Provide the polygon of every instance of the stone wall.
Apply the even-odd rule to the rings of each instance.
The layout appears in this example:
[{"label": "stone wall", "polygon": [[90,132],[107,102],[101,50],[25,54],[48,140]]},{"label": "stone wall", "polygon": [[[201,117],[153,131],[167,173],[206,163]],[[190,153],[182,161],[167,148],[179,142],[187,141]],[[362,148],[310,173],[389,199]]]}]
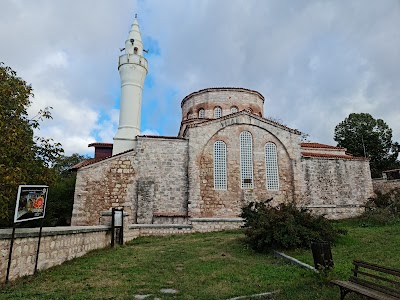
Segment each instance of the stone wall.
[{"label": "stone wall", "polygon": [[[138,187],[140,187],[137,200],[140,201],[134,206],[140,208],[137,214],[137,220],[132,223],[153,223],[153,219],[158,215],[166,215],[170,214],[187,215],[187,208],[188,196],[187,192],[188,180],[187,172],[188,160],[188,141],[184,139],[156,137],[150,138],[138,137],[138,145],[137,150],[138,154],[137,159],[139,163],[138,172]],[[150,219],[148,208],[152,215]],[[142,208],[144,204],[147,208]]]},{"label": "stone wall", "polygon": [[[92,250],[104,248],[109,246],[111,242],[110,226],[102,225],[97,226],[48,227],[43,229],[38,264],[38,270],[44,270],[53,266],[59,265],[66,261],[82,256]],[[207,219],[192,219],[190,224],[132,224],[128,225],[128,221],[124,217],[124,241],[126,242],[142,236],[162,236],[176,234],[184,234],[188,233],[217,231],[229,229],[238,229],[243,223],[242,219],[238,218],[225,219],[221,218]],[[34,270],[38,240],[39,228],[17,228],[14,243],[9,279],[13,280],[19,277],[33,274]],[[0,229],[0,283],[6,280],[7,269],[12,229]]]},{"label": "stone wall", "polygon": [[[189,209],[191,216],[195,218],[225,217],[237,217],[240,213],[242,206],[249,201],[261,201],[273,197],[276,202],[296,200],[298,196],[296,192],[300,190],[302,182],[300,164],[300,145],[299,135],[296,131],[287,129],[283,125],[274,124],[267,120],[243,112],[235,116],[226,116],[220,120],[210,121],[205,124],[197,124],[188,128],[184,134],[189,140]],[[253,154],[254,188],[245,190],[240,188],[240,135],[241,131],[249,131],[253,137]],[[227,190],[214,190],[213,161],[213,145],[216,140],[221,140],[225,142],[227,147],[227,173],[228,183]],[[279,191],[274,192],[266,190],[265,157],[264,148],[266,142],[274,142],[277,146],[279,170],[279,176],[281,187]]]},{"label": "stone wall", "polygon": [[227,230],[231,230],[240,228],[244,223],[242,218],[192,218],[191,223],[193,227],[193,231],[196,232],[209,232]]},{"label": "stone wall", "polygon": [[231,114],[231,107],[236,106],[239,112],[250,108],[254,114],[262,116],[263,114],[263,110],[264,100],[261,95],[257,92],[244,89],[230,89],[208,89],[204,91],[200,91],[187,96],[182,102],[182,120],[185,120],[193,118],[198,118],[198,113],[201,108],[205,110],[205,118],[214,118],[214,108],[217,106],[221,107],[223,116]]},{"label": "stone wall", "polygon": [[378,191],[384,194],[394,189],[400,189],[400,179],[392,180],[379,179],[375,179],[372,181],[373,185],[374,192],[378,192]]},{"label": "stone wall", "polygon": [[369,197],[373,195],[372,183],[368,161],[361,159],[345,159],[329,158],[303,157],[301,160],[304,183],[302,191],[302,200],[298,202],[301,206],[310,208],[317,213],[326,213],[329,218],[335,219],[352,217],[362,213],[362,207]]},{"label": "stone wall", "polygon": [[101,213],[114,207],[123,207],[128,214],[129,223],[153,223],[154,217],[158,214],[169,213],[187,215],[187,189],[188,181],[187,170],[188,144],[186,139],[154,137],[138,137],[135,149],[78,169],[75,191],[72,225],[99,225]]},{"label": "stone wall", "polygon": [[[65,261],[82,256],[92,250],[105,247],[109,245],[111,239],[108,226],[94,226],[90,227],[65,227],[43,228],[38,263],[38,270],[42,270],[61,264]],[[14,241],[9,280],[12,280],[25,275],[33,274],[34,270],[38,239],[39,228],[25,228],[23,229],[16,229],[16,237]],[[5,282],[6,276],[11,236],[11,229],[0,229],[0,282]]]},{"label": "stone wall", "polygon": [[90,225],[96,225],[100,224],[101,213],[113,207],[123,207],[132,219],[132,212],[134,208],[134,201],[136,194],[136,180],[138,176],[137,168],[137,152],[133,150],[132,151],[89,165],[78,170],[75,188],[74,203],[71,223],[73,226]]}]

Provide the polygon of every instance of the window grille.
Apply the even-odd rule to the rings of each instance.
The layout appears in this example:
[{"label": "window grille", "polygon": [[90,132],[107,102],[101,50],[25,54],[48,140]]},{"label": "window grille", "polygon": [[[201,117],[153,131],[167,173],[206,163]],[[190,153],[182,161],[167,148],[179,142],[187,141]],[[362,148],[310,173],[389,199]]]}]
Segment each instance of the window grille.
[{"label": "window grille", "polygon": [[279,189],[279,179],[278,168],[277,153],[277,149],[275,144],[270,142],[265,145],[265,154],[266,172],[266,176],[267,190],[276,191],[280,190]]},{"label": "window grille", "polygon": [[241,189],[249,189],[253,188],[253,172],[252,149],[252,137],[251,133],[247,131],[243,131],[240,135],[240,158],[241,180]]},{"label": "window grille", "polygon": [[231,107],[231,113],[235,113],[238,112],[238,108],[236,106],[232,106],[234,107]]},{"label": "window grille", "polygon": [[205,118],[205,111],[202,107],[199,111],[198,116],[200,118]]},{"label": "window grille", "polygon": [[214,189],[217,190],[226,190],[227,188],[227,182],[226,161],[226,144],[222,141],[216,141],[214,144]]},{"label": "window grille", "polygon": [[215,107],[214,110],[214,118],[220,118],[222,115],[222,111],[221,107]]}]

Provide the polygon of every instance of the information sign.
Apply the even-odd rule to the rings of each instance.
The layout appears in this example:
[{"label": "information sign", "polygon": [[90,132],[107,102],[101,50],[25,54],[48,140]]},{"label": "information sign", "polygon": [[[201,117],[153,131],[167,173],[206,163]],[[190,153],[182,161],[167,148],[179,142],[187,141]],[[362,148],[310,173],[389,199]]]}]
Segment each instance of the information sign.
[{"label": "information sign", "polygon": [[44,218],[45,214],[46,201],[47,201],[48,186],[42,185],[20,185],[18,191],[15,213],[14,218],[14,222],[22,222],[31,220],[36,219]]}]

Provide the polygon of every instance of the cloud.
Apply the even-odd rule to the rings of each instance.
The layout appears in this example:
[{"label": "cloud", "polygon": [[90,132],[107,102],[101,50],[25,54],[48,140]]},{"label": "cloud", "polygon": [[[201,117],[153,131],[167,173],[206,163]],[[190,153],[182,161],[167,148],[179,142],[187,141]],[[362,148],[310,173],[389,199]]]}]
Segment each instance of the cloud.
[{"label": "cloud", "polygon": [[158,136],[160,135],[158,131],[156,130],[149,129],[145,129],[145,130],[141,132],[141,135],[149,135]]},{"label": "cloud", "polygon": [[175,0],[165,1],[120,1],[118,6],[108,1],[81,1],[77,2],[40,0],[34,2],[14,0],[2,5],[0,16],[0,38],[3,45],[0,50],[0,57],[34,88],[35,99],[30,112],[34,112],[46,105],[54,106],[54,120],[46,121],[42,126],[41,134],[52,134],[61,141],[69,153],[85,151],[84,144],[93,140],[110,142],[116,131],[120,91],[117,60],[133,19],[133,13],[138,13],[145,49],[150,48],[148,78],[143,92],[142,127],[163,135],[177,135],[181,118],[180,103],[184,96],[201,88],[222,86],[243,87],[257,90],[265,96],[265,115],[280,119],[289,126],[310,134],[310,140],[333,144],[334,127],[352,112],[367,112],[386,121],[393,131],[395,141],[400,141],[400,125],[398,118],[400,106],[400,3],[395,0],[386,0],[382,2],[349,1],[345,2],[329,1],[234,0],[204,1]]}]

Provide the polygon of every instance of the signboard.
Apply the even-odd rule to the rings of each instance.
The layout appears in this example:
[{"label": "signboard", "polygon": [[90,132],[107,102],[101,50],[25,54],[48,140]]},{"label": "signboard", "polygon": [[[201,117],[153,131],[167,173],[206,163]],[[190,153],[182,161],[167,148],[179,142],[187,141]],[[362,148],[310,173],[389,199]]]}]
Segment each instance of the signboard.
[{"label": "signboard", "polygon": [[14,218],[14,222],[22,222],[31,220],[36,219],[44,218],[45,214],[46,201],[47,201],[48,186],[42,185],[20,185],[18,191],[15,213]]}]

